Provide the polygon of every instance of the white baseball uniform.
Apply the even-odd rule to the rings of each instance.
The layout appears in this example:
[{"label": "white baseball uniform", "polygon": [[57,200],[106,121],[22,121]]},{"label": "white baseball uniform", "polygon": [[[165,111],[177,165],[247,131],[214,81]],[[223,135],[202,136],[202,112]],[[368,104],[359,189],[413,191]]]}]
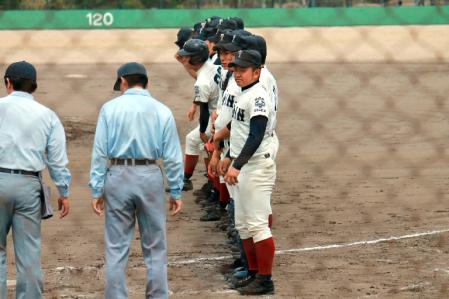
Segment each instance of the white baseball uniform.
[{"label": "white baseball uniform", "polygon": [[[221,66],[215,65],[208,59],[197,72],[197,79],[194,86],[195,94],[194,102],[208,103],[209,112],[211,113],[216,110],[219,92],[219,83],[221,70]],[[201,139],[200,136],[199,126],[186,135],[186,141],[185,154],[190,155],[198,155],[204,149],[204,144]],[[209,123],[205,133],[209,138],[211,135],[211,123],[209,117]]]},{"label": "white baseball uniform", "polygon": [[279,147],[279,141],[277,135],[275,131],[277,123],[277,119],[278,99],[279,101],[277,84],[276,80],[269,70],[264,66],[261,71],[261,74],[259,80],[262,85],[265,89],[269,95],[270,99],[272,102],[273,114],[274,112],[274,118],[271,124],[271,128],[270,129],[273,133],[272,150],[270,154],[272,155],[273,159],[276,159],[277,154]]},{"label": "white baseball uniform", "polygon": [[252,117],[261,115],[268,118],[267,127],[262,141],[255,153],[241,169],[238,178],[238,183],[234,186],[235,216],[235,224],[236,228],[239,232],[241,239],[253,238],[255,243],[269,238],[272,236],[268,223],[269,216],[272,212],[271,207],[271,196],[275,181],[276,175],[276,166],[273,157],[271,157],[273,138],[273,133],[274,109],[269,95],[261,83],[257,83],[249,88],[242,91],[234,103],[231,126],[230,147],[230,156],[235,159],[241,152],[248,138],[250,130],[250,121]]}]

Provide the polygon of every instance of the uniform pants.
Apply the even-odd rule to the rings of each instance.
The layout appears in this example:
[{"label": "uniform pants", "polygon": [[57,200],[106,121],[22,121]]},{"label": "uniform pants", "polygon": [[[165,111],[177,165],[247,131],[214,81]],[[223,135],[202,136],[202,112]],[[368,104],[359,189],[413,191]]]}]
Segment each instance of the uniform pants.
[{"label": "uniform pants", "polygon": [[108,172],[105,184],[105,244],[106,276],[105,299],[121,299],[128,298],[128,293],[126,279],[126,274],[130,245],[133,238],[136,218],[139,226],[142,250],[147,270],[147,278],[145,298],[168,298],[167,265],[166,224],[165,199],[163,185],[163,178],[161,170],[157,164],[145,166],[112,166]]},{"label": "uniform pants", "polygon": [[[201,140],[200,135],[199,126],[198,126],[186,135],[185,154],[188,155],[199,155],[201,151],[204,151],[204,142]],[[205,132],[209,139],[211,136],[211,122],[209,118],[209,123],[207,128]]]},{"label": "uniform pants", "polygon": [[7,265],[6,256],[7,236],[11,228],[16,259],[16,299],[38,299],[42,298],[43,288],[43,276],[41,266],[41,204],[40,200],[41,184],[37,177],[18,174],[14,174],[0,173],[0,299],[7,299]]},{"label": "uniform pants", "polygon": [[271,157],[266,158],[262,156],[252,158],[247,164],[243,166],[238,177],[238,183],[232,188],[235,204],[235,226],[239,233],[241,239],[253,238],[254,243],[270,238],[272,235],[268,223],[269,216],[272,212],[271,205],[271,196],[274,186],[276,175],[276,165]]}]

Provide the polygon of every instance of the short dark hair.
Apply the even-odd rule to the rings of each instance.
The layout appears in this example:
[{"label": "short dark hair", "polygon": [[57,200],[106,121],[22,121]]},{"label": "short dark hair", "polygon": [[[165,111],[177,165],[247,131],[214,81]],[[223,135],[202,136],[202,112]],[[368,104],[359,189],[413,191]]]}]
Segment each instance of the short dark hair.
[{"label": "short dark hair", "polygon": [[146,88],[148,83],[148,77],[144,75],[138,74],[134,74],[130,75],[126,75],[122,77],[127,81],[128,85],[130,88],[138,85],[144,87],[142,88]]},{"label": "short dark hair", "polygon": [[32,93],[37,89],[37,82],[29,79],[18,78],[8,77],[4,77],[5,86],[7,83],[7,78],[9,79],[11,83],[14,90],[17,91],[21,91],[26,92],[31,94]]}]

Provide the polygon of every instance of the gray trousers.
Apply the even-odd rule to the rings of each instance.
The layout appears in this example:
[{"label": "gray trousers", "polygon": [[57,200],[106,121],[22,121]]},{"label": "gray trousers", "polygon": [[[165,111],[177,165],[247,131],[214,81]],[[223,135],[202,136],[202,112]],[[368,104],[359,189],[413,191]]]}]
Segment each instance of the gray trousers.
[{"label": "gray trousers", "polygon": [[121,299],[128,298],[128,293],[126,281],[126,271],[128,260],[130,244],[134,236],[135,221],[137,217],[139,227],[143,254],[147,270],[147,280],[145,298],[168,298],[167,265],[166,224],[166,207],[162,171],[156,164],[145,166],[112,166],[108,172],[105,184],[105,246],[106,276],[105,299]]},{"label": "gray trousers", "polygon": [[42,298],[43,288],[43,278],[41,266],[41,215],[40,211],[41,207],[40,198],[41,184],[37,177],[14,174],[0,173],[0,299],[7,299],[7,264],[6,257],[7,235],[12,227],[12,232],[16,261],[16,299],[38,299]]}]

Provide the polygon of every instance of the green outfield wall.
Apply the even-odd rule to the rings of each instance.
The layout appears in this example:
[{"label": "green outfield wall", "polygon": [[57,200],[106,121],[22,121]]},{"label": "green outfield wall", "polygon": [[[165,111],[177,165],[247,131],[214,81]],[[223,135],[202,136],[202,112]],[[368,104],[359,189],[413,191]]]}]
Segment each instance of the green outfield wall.
[{"label": "green outfield wall", "polygon": [[296,27],[319,26],[347,26],[370,25],[424,25],[449,24],[449,6],[428,6],[426,7],[365,7],[343,8],[311,8],[289,9],[186,9],[182,10],[170,9],[124,10],[43,10],[35,11],[29,10],[0,12],[0,29],[92,29],[125,28],[178,28],[184,26],[189,26],[212,15],[217,15],[222,17],[233,16],[238,16],[244,19],[247,27]]}]

